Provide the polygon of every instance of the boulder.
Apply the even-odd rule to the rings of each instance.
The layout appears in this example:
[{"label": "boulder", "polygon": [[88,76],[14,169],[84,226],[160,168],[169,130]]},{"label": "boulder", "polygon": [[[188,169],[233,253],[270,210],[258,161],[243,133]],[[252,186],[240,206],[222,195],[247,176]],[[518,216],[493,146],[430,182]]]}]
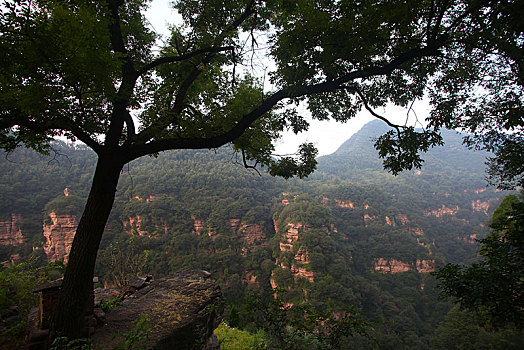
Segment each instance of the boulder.
[{"label": "boulder", "polygon": [[223,298],[219,287],[210,277],[209,272],[196,270],[182,272],[152,281],[150,285],[144,287],[125,299],[121,304],[106,314],[105,324],[93,334],[93,344],[95,349],[112,349],[124,340],[123,335],[132,333],[136,321],[143,315],[149,316],[149,325],[143,328],[143,334],[139,337],[145,340],[139,344],[148,349],[201,349],[205,347],[214,330],[220,322],[223,309]]}]

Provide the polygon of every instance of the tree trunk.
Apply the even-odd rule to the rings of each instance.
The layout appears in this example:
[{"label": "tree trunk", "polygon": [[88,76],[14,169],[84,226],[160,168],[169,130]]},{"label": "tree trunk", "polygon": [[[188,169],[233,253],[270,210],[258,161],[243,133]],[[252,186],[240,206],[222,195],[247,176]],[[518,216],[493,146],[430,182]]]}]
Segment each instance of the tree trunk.
[{"label": "tree trunk", "polygon": [[57,307],[54,314],[51,332],[52,338],[65,336],[70,339],[82,338],[84,324],[84,314],[92,288],[92,281],[97,254],[102,236],[114,202],[117,184],[123,164],[120,157],[113,155],[100,155],[97,164],[89,196],[77,229],[72,245]]}]

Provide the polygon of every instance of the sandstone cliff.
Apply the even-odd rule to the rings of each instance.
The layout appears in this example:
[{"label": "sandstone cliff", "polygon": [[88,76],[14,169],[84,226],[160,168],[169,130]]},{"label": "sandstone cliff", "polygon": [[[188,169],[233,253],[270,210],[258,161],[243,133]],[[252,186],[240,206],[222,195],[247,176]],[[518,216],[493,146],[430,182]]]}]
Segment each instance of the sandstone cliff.
[{"label": "sandstone cliff", "polygon": [[137,215],[133,217],[128,217],[128,220],[123,221],[123,227],[126,232],[131,235],[134,234],[138,234],[139,236],[154,237],[154,233],[155,232],[162,232],[166,235],[168,231],[168,227],[162,219],[158,220],[153,220],[154,232],[151,232],[150,232],[143,228],[143,217]]},{"label": "sandstone cliff", "polygon": [[23,243],[23,236],[20,227],[22,220],[21,216],[13,213],[9,219],[5,220],[0,220],[0,245],[9,245],[13,246],[18,245]]},{"label": "sandstone cliff", "polygon": [[43,234],[46,240],[43,248],[48,260],[51,261],[62,261],[66,263],[67,261],[71,246],[76,230],[78,224],[75,216],[67,214],[56,214],[53,210],[49,215],[51,222],[50,224],[43,223]]},{"label": "sandstone cliff", "polygon": [[416,260],[414,266],[412,264],[399,260],[393,259],[378,258],[374,260],[374,271],[384,273],[390,273],[392,274],[405,272],[415,270],[421,273],[427,273],[432,272],[436,269],[434,269],[435,260],[422,260],[420,259]]},{"label": "sandstone cliff", "polygon": [[[310,282],[314,282],[314,277],[315,275],[313,271],[309,271],[306,267],[310,263],[309,254],[306,249],[299,249],[294,256],[290,267],[280,262],[278,258],[276,260],[276,265],[285,269],[289,268],[296,281],[298,277],[308,280]],[[279,246],[280,252],[284,253],[293,251],[295,242],[299,239],[299,235],[301,231],[305,231],[309,228],[301,223],[287,223],[286,230],[282,236]],[[277,284],[272,275],[270,282],[274,290],[277,286]],[[275,229],[278,225],[275,221]]]}]

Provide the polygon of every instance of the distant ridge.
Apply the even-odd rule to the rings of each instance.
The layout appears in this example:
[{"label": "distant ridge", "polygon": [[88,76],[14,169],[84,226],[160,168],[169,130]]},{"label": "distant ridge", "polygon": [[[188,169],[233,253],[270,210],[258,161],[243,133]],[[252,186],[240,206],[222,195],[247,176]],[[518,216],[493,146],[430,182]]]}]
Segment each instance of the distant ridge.
[{"label": "distant ridge", "polygon": [[379,173],[382,180],[376,180],[380,183],[385,177],[389,181],[397,182],[413,176],[422,174],[426,176],[438,177],[439,181],[447,182],[460,181],[467,185],[467,181],[471,181],[474,186],[486,186],[485,175],[485,162],[490,153],[470,150],[462,143],[463,134],[449,130],[441,130],[445,146],[432,148],[426,153],[421,155],[424,162],[420,172],[416,169],[403,172],[397,177],[393,177],[383,170],[382,161],[374,147],[375,139],[391,129],[383,121],[376,120],[368,123],[341,145],[333,154],[324,156],[318,158],[318,165],[317,176],[335,176],[341,179],[357,182],[363,181],[367,183],[374,182],[370,177],[376,177]]}]

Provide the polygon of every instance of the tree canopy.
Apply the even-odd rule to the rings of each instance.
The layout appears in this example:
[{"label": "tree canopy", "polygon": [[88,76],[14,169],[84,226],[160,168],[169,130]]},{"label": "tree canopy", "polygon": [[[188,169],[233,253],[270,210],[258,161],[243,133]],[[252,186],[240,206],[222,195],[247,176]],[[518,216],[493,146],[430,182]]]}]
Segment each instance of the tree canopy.
[{"label": "tree canopy", "polygon": [[[457,128],[472,132],[470,145],[495,151],[490,171],[493,179],[503,187],[522,185],[523,91],[523,3],[515,1],[469,0],[348,1],[308,0],[180,0],[172,2],[183,23],[172,25],[170,37],[161,41],[142,15],[149,1],[139,0],[2,0],[0,24],[0,147],[9,152],[22,144],[45,153],[53,137],[62,136],[81,141],[96,152],[99,158],[93,181],[93,185],[75,237],[61,293],[56,328],[72,335],[81,331],[81,311],[85,302],[99,244],[112,206],[120,171],[124,164],[139,157],[173,149],[216,148],[232,142],[247,168],[263,163],[273,175],[305,177],[315,169],[315,148],[309,144],[302,145],[296,157],[273,158],[274,142],[286,128],[297,133],[308,129],[307,119],[296,110],[299,103],[304,103],[315,119],[345,122],[363,108],[395,129],[378,138],[376,145],[387,169],[395,173],[423,164],[419,152],[441,143],[440,127]],[[373,110],[389,103],[406,107],[427,94],[431,99],[430,128],[418,132],[411,126],[395,125]],[[263,51],[277,66],[269,75],[274,88],[266,91],[263,79],[243,68],[257,48],[257,34],[266,35],[269,45]]]},{"label": "tree canopy", "polygon": [[[11,150],[21,144],[43,150],[52,138],[59,135],[82,141],[99,153],[108,147],[121,149],[126,161],[148,154],[179,148],[213,148],[232,141],[246,159],[268,165],[274,174],[305,176],[314,169],[314,148],[310,145],[301,146],[299,159],[286,157],[280,165],[271,155],[274,140],[287,128],[299,133],[309,127],[305,117],[296,111],[297,102],[305,102],[314,119],[346,121],[364,107],[381,119],[372,109],[391,103],[408,108],[413,101],[426,95],[430,97],[432,109],[428,119],[431,128],[422,132],[400,125],[376,141],[385,166],[394,173],[423,163],[418,153],[442,142],[437,132],[442,127],[457,128],[474,133],[469,144],[494,151],[489,172],[495,183],[507,187],[522,183],[522,173],[523,101],[523,4],[512,1],[406,1],[401,3],[386,1],[204,1],[175,1],[174,6],[184,23],[172,25],[170,37],[161,44],[142,14],[149,1],[3,1],[1,28],[2,64],[0,123],[2,149]],[[276,70],[269,75],[275,91],[264,91],[263,82],[241,69],[257,46],[256,33],[268,36],[267,57],[276,63]]]},{"label": "tree canopy", "polygon": [[522,294],[524,279],[524,204],[514,194],[506,197],[499,207],[495,210],[490,226],[492,230],[491,234],[480,241],[481,245],[480,253],[482,257],[481,261],[468,267],[449,263],[435,274],[443,291],[443,295],[453,297],[460,302],[462,307],[486,314],[493,320],[495,325],[511,323],[520,327],[524,322],[524,303]]}]

